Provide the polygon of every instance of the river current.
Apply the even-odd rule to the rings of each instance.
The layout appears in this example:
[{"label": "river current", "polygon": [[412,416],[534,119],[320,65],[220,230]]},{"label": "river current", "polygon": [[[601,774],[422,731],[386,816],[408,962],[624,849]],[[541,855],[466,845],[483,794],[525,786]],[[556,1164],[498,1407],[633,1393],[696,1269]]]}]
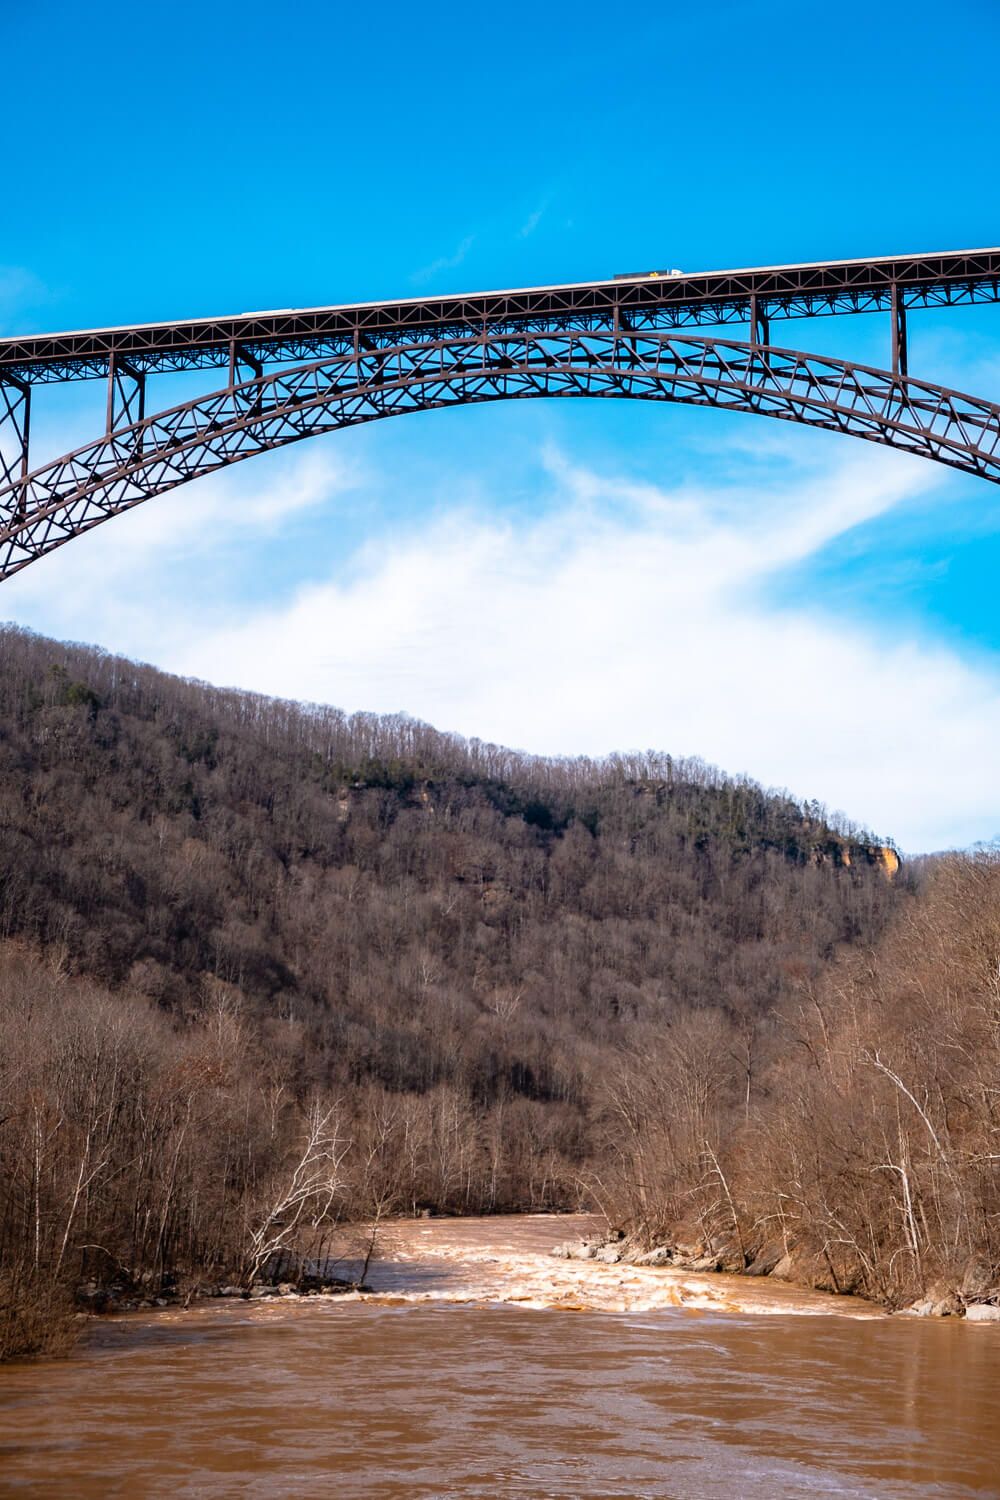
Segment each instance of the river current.
[{"label": "river current", "polygon": [[1000,1326],[885,1316],[862,1302],[735,1278],[557,1260],[548,1251],[589,1227],[579,1218],[534,1217],[396,1224],[370,1277],[372,1296],[220,1302],[100,1320],[70,1360],[0,1368],[0,1493],[44,1497],[379,1497],[668,1497],[673,1500],[780,1500],[786,1497],[1000,1497]]}]

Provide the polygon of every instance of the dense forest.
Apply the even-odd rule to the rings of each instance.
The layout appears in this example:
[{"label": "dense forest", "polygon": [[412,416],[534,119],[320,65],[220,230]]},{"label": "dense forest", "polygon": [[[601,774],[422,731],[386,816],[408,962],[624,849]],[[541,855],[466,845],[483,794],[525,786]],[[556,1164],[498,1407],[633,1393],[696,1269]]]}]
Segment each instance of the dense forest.
[{"label": "dense forest", "polygon": [[771,1268],[900,1303],[939,1282],[993,1285],[999,1260],[995,1193],[1000,885],[992,860],[946,862],[919,880],[874,836],[698,762],[657,754],[549,761],[444,734],[402,716],[353,715],[183,681],[128,661],[9,629],[0,631],[0,1353],[53,1346],[75,1295],[111,1282],[147,1292],[256,1275],[272,1252],[339,1221],[424,1209],[466,1212],[596,1205],[643,1242],[693,1242],[726,1263]]}]

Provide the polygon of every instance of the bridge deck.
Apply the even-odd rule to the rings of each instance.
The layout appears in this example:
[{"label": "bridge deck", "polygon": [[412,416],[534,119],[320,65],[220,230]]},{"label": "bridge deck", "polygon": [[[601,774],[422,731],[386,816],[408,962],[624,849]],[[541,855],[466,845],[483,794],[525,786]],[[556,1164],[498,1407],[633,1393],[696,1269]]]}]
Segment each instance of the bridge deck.
[{"label": "bridge deck", "polygon": [[671,275],[656,273],[581,283],[289,310],[0,339],[0,380],[40,382],[106,377],[113,355],[141,374],[227,364],[236,350],[259,362],[318,359],[357,347],[370,348],[411,338],[422,341],[477,330],[633,327],[643,329],[746,323],[754,314],[771,319],[881,310],[890,307],[895,285],[900,306],[917,307],[1000,301],[1000,249],[996,248]]}]

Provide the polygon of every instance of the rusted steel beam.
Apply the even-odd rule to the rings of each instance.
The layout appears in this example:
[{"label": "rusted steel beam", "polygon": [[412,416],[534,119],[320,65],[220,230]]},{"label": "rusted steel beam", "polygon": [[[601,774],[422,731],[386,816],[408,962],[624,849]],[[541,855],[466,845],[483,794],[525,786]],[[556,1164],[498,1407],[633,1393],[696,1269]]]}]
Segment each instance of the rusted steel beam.
[{"label": "rusted steel beam", "polygon": [[30,470],[29,456],[31,402],[31,386],[13,376],[0,379],[0,492],[6,492],[6,500],[0,498],[0,525],[5,515],[22,519],[25,512],[24,483]]},{"label": "rusted steel beam", "polygon": [[906,307],[901,289],[895,282],[892,287],[891,306],[891,351],[893,372],[905,377],[908,372],[907,332],[906,327]]},{"label": "rusted steel beam", "polygon": [[405,338],[436,340],[476,328],[490,335],[547,330],[597,331],[622,325],[623,316],[636,329],[662,330],[748,322],[751,298],[766,304],[769,319],[889,310],[894,285],[908,308],[1000,301],[1000,248],[670,275],[654,274],[581,283],[270,312],[0,339],[0,374],[34,382],[108,377],[111,357],[122,356],[143,373],[229,365],[234,344],[260,364],[335,357],[365,345],[396,345]]},{"label": "rusted steel beam", "polygon": [[484,341],[478,333],[432,341],[418,339],[287,369],[210,393],[106,435],[0,489],[0,579],[8,577],[80,534],[147,499],[248,457],[323,433],[405,413],[478,402],[548,396],[590,396],[656,400],[744,411],[831,430],[900,449],[1000,484],[1000,405],[892,372],[773,346],[657,331],[504,333]]}]

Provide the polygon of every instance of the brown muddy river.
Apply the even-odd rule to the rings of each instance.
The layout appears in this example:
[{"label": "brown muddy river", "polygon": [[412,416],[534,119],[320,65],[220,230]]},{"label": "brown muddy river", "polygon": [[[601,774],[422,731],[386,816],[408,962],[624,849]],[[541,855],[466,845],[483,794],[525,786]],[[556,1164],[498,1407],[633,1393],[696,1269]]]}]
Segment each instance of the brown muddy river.
[{"label": "brown muddy river", "polygon": [[387,1258],[373,1272],[374,1297],[206,1303],[185,1312],[140,1313],[97,1323],[77,1355],[63,1362],[0,1369],[0,1493],[32,1496],[385,1497],[669,1497],[673,1500],[779,1500],[783,1497],[1000,1497],[1000,1327],[875,1315],[866,1304],[729,1278],[554,1260],[549,1247],[581,1232],[581,1221],[561,1218],[420,1222],[396,1227]]}]

